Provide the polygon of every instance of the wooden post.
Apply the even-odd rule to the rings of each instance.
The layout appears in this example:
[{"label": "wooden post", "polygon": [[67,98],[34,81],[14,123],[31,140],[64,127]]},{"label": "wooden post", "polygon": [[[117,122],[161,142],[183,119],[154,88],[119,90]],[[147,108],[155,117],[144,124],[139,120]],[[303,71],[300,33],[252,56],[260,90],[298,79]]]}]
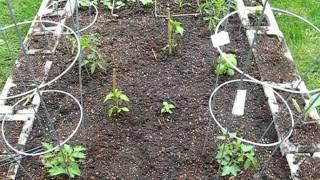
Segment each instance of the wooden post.
[{"label": "wooden post", "polygon": [[116,70],[117,69],[113,68],[112,78],[113,92],[116,88],[117,90],[117,83],[116,80],[117,82],[116,74]]},{"label": "wooden post", "polygon": [[167,13],[168,27],[168,42],[169,54],[172,54],[172,31],[171,33],[172,29],[170,22],[171,19],[170,8],[167,8]]}]

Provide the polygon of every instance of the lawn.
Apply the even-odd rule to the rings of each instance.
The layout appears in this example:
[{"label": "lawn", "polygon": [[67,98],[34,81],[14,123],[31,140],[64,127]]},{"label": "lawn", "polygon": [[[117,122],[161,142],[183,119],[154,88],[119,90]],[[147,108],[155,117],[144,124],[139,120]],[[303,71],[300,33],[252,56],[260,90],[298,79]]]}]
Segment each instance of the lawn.
[{"label": "lawn", "polygon": [[[4,42],[5,39],[7,39],[13,51],[15,56],[19,49],[19,42],[13,29],[9,29],[11,30],[5,32],[5,36],[3,33],[0,33],[0,68],[1,66],[0,73],[0,89],[2,88],[5,82],[11,71],[12,64],[13,62],[11,58],[8,50]],[[41,0],[31,0],[25,1],[19,0],[15,0],[11,2],[12,4],[13,10],[17,20],[17,22],[20,22],[28,20],[32,20],[37,12],[41,2]],[[9,25],[13,23],[8,10],[6,0],[0,0],[0,6],[1,10],[0,17],[0,26],[4,26]],[[25,35],[29,27],[24,25],[21,29],[21,32]]]},{"label": "lawn", "polygon": [[[320,33],[315,31],[312,27],[297,19],[293,17],[289,17],[285,15],[278,15],[277,20],[281,30],[284,34],[289,47],[292,52],[294,58],[295,64],[299,71],[301,76],[305,81],[309,89],[320,88],[320,59],[319,55],[320,37]],[[304,17],[319,27],[320,23],[320,0],[272,0],[271,2],[272,6],[277,8],[284,9],[302,16]],[[314,65],[310,64],[318,55],[318,62]]]}]

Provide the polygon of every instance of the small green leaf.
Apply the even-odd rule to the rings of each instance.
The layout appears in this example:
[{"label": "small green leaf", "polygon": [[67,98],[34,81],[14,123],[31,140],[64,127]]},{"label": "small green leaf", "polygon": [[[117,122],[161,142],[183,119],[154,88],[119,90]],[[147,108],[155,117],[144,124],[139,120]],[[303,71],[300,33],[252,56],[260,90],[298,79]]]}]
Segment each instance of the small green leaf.
[{"label": "small green leaf", "polygon": [[111,92],[109,93],[108,93],[104,100],[104,102],[108,102],[107,101],[112,99],[114,96],[115,95]]},{"label": "small green leaf", "polygon": [[64,144],[63,149],[64,152],[68,154],[72,154],[73,150],[71,146],[67,144]]},{"label": "small green leaf", "polygon": [[226,140],[226,136],[217,136],[216,138],[219,140]]},{"label": "small green leaf", "polygon": [[176,27],[176,32],[182,36],[183,36],[184,30],[181,26],[177,26],[179,27]]},{"label": "small green leaf", "polygon": [[72,157],[73,157],[81,159],[85,159],[86,158],[86,154],[82,152],[80,152],[76,151],[78,152],[74,152],[72,153]]},{"label": "small green leaf", "polygon": [[124,112],[129,112],[129,109],[127,107],[123,107],[120,109]]},{"label": "small green leaf", "polygon": [[125,101],[129,101],[129,99],[126,95],[122,94],[120,95],[120,99],[121,99]]},{"label": "small green leaf", "polygon": [[236,75],[235,74],[235,71],[233,69],[229,68],[228,70],[227,68],[227,75],[232,76]]},{"label": "small green leaf", "polygon": [[53,148],[53,145],[49,143],[42,143],[42,146],[46,149],[48,150]]},{"label": "small green leaf", "polygon": [[78,152],[85,151],[86,151],[86,148],[84,147],[85,146],[79,145],[74,147],[74,151]]},{"label": "small green leaf", "polygon": [[68,165],[68,172],[70,173],[70,177],[72,177],[72,178],[76,176],[80,176],[81,174],[81,172],[78,165],[74,163],[71,163],[69,167]]},{"label": "small green leaf", "polygon": [[145,6],[152,5],[153,4],[153,0],[140,0],[141,3]]},{"label": "small green leaf", "polygon": [[111,117],[113,114],[114,108],[112,107],[113,108],[109,108],[108,112],[108,116]]},{"label": "small green leaf", "polygon": [[297,111],[297,112],[302,113],[302,111],[300,107],[300,106],[296,100],[297,99],[292,98],[292,101],[293,105]]},{"label": "small green leaf", "polygon": [[241,150],[244,152],[249,152],[253,150],[253,147],[249,145],[241,144]]},{"label": "small green leaf", "polygon": [[244,169],[247,170],[250,168],[251,164],[252,164],[250,159],[246,159],[245,163],[244,164]]},{"label": "small green leaf", "polygon": [[168,107],[170,109],[172,109],[176,107],[172,104],[169,104]]},{"label": "small green leaf", "polygon": [[95,74],[94,73],[96,69],[96,65],[95,64],[91,64],[90,71],[91,74]]},{"label": "small green leaf", "polygon": [[50,176],[56,176],[61,174],[65,174],[66,172],[64,168],[60,167],[56,166],[58,167],[54,167],[50,168],[48,172],[49,172]]},{"label": "small green leaf", "polygon": [[320,96],[319,98],[320,94],[318,93],[313,95],[312,95],[308,103],[305,108],[305,110],[309,109],[307,113],[308,113],[312,110],[315,109],[315,108],[320,106]]}]

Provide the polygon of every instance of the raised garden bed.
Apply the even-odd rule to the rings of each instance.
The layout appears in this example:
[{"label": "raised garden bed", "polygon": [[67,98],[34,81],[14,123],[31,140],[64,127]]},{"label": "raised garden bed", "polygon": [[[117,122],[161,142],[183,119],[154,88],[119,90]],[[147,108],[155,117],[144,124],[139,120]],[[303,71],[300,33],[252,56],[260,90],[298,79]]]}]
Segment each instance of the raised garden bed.
[{"label": "raised garden bed", "polygon": [[[209,140],[203,151],[210,115],[208,108],[208,100],[215,85],[214,61],[219,55],[208,40],[210,33],[200,17],[177,17],[187,32],[180,38],[176,53],[170,56],[163,48],[167,42],[167,20],[153,17],[153,8],[147,8],[136,4],[127,9],[116,11],[117,18],[104,13],[100,14],[95,25],[83,34],[97,34],[99,41],[97,48],[108,68],[104,71],[100,70],[89,76],[83,69],[83,91],[85,120],[83,126],[68,144],[84,144],[89,152],[86,160],[81,162],[82,178],[87,179],[135,179],[166,178],[170,179],[183,178],[213,178],[218,172],[219,165],[214,158],[217,153],[217,141],[213,138],[221,133],[217,126],[209,131]],[[231,131],[237,132],[238,136],[258,142],[264,131],[272,121],[274,116],[270,109],[262,87],[247,83],[225,86],[215,97],[215,110],[222,124]],[[281,39],[260,34],[257,39],[256,54],[260,58],[248,57],[249,41],[239,18],[235,16],[230,19],[225,29],[230,35],[230,44],[223,47],[223,51],[234,53],[239,61],[238,67],[257,79],[271,81],[278,83],[296,80],[298,76],[290,60],[283,55]],[[52,125],[58,130],[58,134],[63,140],[75,127],[80,116],[76,112],[76,104],[64,96],[47,95],[44,99],[52,119]],[[252,178],[270,158],[264,173],[265,177],[273,179],[290,179],[290,170],[285,158],[278,152],[271,157],[273,148],[254,147],[260,165],[257,169],[239,173],[239,179]],[[117,73],[118,85],[130,99],[128,107],[131,111],[115,118],[107,118],[107,106],[103,101],[106,93],[112,89],[112,71],[115,67]],[[40,108],[32,131],[25,148],[28,149],[39,146],[43,141],[54,142],[54,140],[44,134],[51,134],[44,109]],[[61,73],[68,65],[72,58],[71,46],[66,37],[61,37],[54,60],[47,79],[52,79]],[[47,89],[58,89],[70,92],[80,98],[78,66],[74,66],[69,72]],[[44,179],[49,177],[39,157],[25,157],[20,164],[36,179]],[[231,114],[237,89],[247,89],[246,107],[244,115],[239,117]],[[279,111],[279,123],[274,122],[283,133],[287,133],[288,117],[284,108]],[[279,133],[274,125],[261,141],[265,143],[277,142]],[[175,104],[174,114],[169,115],[160,114],[162,101],[169,101]],[[90,24],[92,15],[85,10],[80,10],[81,19],[80,25]],[[232,77],[220,77],[218,84],[233,79],[241,79],[243,75],[237,74]],[[156,2],[160,10],[168,6],[167,1]],[[18,171],[17,179],[26,179],[24,171]],[[192,4],[185,12],[196,11],[196,5]],[[16,87],[11,94],[15,94],[22,90]],[[34,47],[42,46],[34,40]],[[33,55],[31,60],[38,60],[37,55]],[[66,179],[66,175],[55,179]],[[100,6],[99,12],[106,11]],[[72,21],[68,20],[66,24],[71,25]],[[12,127],[12,133],[17,131]],[[311,177],[317,174],[307,175]],[[16,85],[21,86],[19,81]],[[173,6],[172,1],[169,6]],[[296,142],[293,138],[289,139]]]}]

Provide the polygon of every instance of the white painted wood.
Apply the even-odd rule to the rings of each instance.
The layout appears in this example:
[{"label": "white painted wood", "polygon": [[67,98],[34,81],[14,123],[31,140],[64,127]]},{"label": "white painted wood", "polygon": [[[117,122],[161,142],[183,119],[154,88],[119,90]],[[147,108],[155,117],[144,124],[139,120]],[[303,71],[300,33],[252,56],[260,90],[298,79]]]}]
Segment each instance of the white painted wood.
[{"label": "white painted wood", "polygon": [[16,86],[13,82],[12,78],[13,77],[9,76],[2,90],[0,97],[0,106],[5,104],[6,102],[6,100],[2,98],[6,98],[8,96],[10,89],[11,88],[15,86]]},{"label": "white painted wood", "polygon": [[265,95],[266,96],[268,100],[268,104],[270,108],[270,110],[272,114],[273,115],[274,115],[279,112],[279,106],[277,102],[276,98],[273,92],[273,89],[269,87],[265,86],[263,86],[263,88]]},{"label": "white painted wood", "polygon": [[248,91],[244,90],[237,90],[237,92],[234,103],[232,111],[232,114],[236,116],[240,116],[244,115],[245,104],[246,98],[246,92]]},{"label": "white painted wood", "polygon": [[215,34],[211,35],[211,40],[214,47],[217,48],[217,47],[225,45],[230,43],[230,40],[228,32],[224,31],[222,31],[217,34]]}]

